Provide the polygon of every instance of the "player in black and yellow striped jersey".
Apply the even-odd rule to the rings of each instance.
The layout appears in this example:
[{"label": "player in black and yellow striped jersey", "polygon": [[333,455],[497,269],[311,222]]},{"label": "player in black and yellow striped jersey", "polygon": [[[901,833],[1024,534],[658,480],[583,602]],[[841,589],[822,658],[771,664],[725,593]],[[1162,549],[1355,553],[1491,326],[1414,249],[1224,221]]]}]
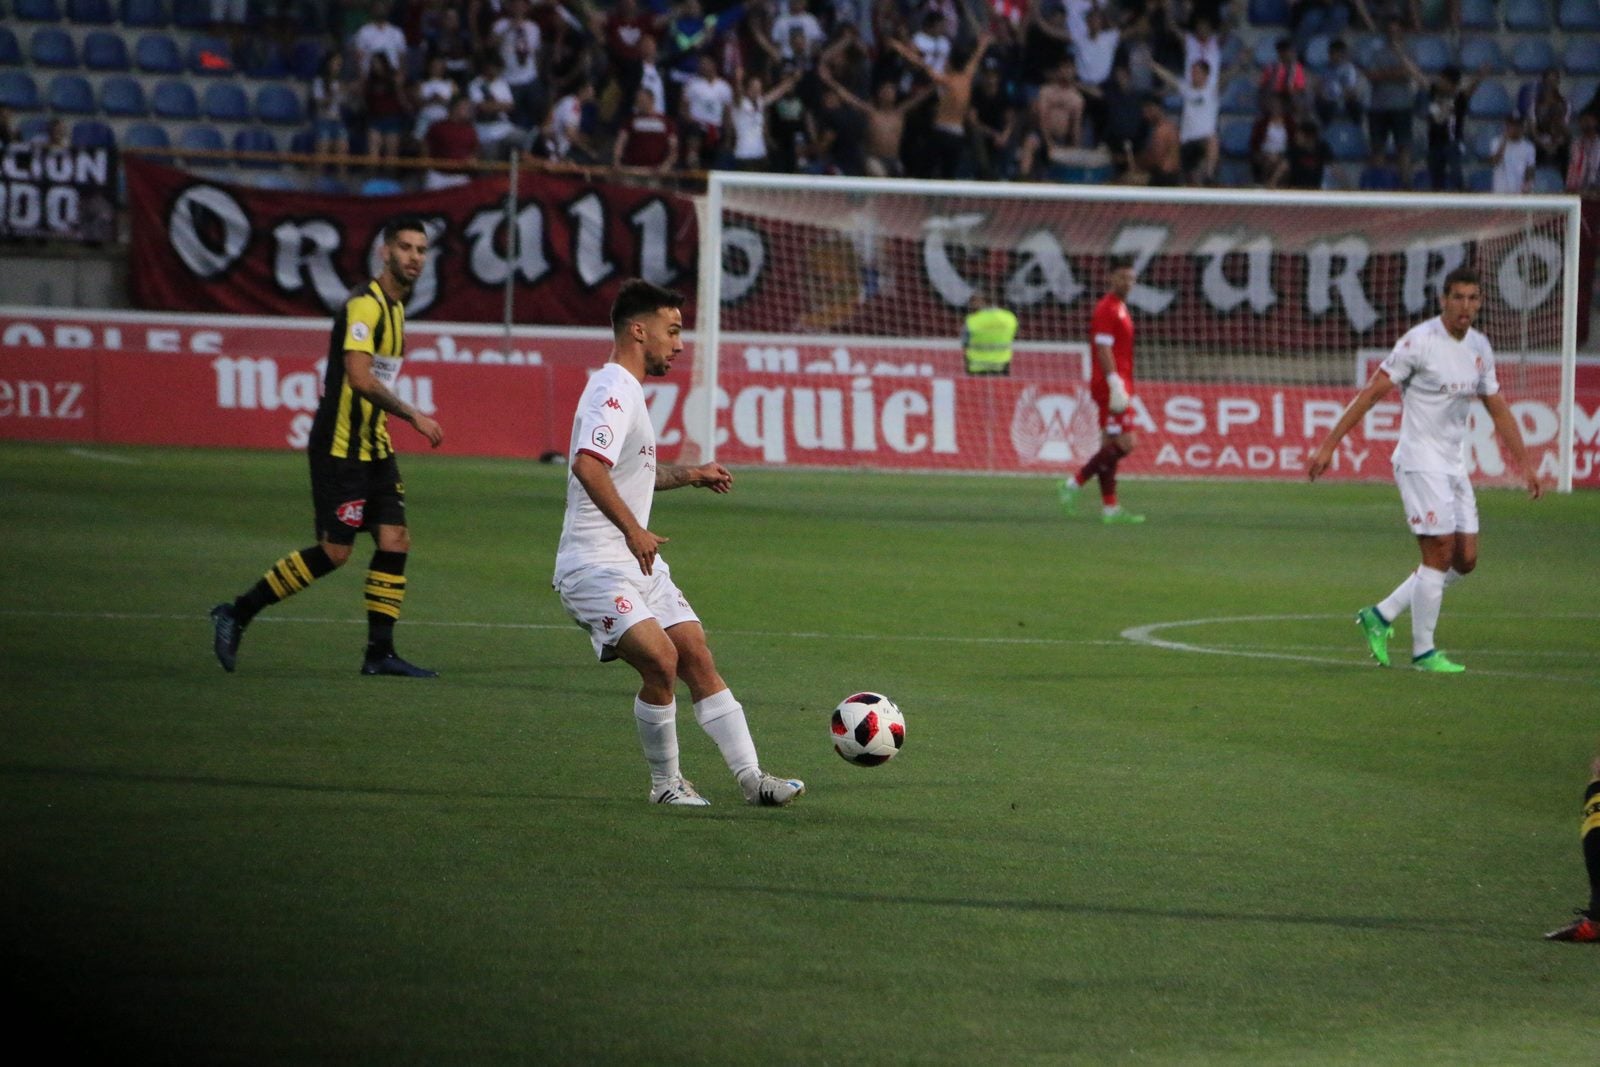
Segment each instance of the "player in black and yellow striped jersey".
[{"label": "player in black and yellow striped jersey", "polygon": [[260,611],[300,591],[348,561],[358,533],[371,532],[377,545],[363,587],[368,620],[368,641],[361,673],[434,678],[436,672],[409,663],[395,652],[393,634],[406,591],[405,567],[410,545],[402,482],[388,429],[389,414],[408,422],[436,448],[442,441],[442,430],[437,421],[406,403],[392,391],[404,357],[405,304],[426,261],[429,237],[420,219],[404,218],[391,222],[384,230],[382,271],[364,287],[352,293],[333,323],[322,398],[313,422],[308,444],[317,544],[280,558],[255,585],[235,600],[212,608],[215,654],[225,670],[233,672],[244,630]]},{"label": "player in black and yellow striped jersey", "polygon": [[1579,910],[1575,919],[1567,925],[1544,935],[1550,940],[1600,943],[1600,755],[1596,755],[1591,766],[1591,779],[1585,791],[1580,837],[1590,885],[1590,901],[1587,910]]}]

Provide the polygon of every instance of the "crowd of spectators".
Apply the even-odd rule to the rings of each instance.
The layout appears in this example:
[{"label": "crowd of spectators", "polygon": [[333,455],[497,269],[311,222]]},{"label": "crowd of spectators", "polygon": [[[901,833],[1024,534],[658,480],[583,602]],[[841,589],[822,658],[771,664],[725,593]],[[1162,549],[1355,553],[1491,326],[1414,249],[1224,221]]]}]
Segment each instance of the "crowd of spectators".
[{"label": "crowd of spectators", "polygon": [[[1483,71],[1424,74],[1408,54],[1404,35],[1422,20],[1417,0],[1292,0],[1271,62],[1260,62],[1230,34],[1239,13],[1221,0],[337,0],[334,50],[308,90],[318,153],[341,154],[353,146],[379,169],[403,154],[429,158],[428,186],[453,184],[464,160],[505,158],[510,151],[586,165],[618,165],[658,172],[693,172],[715,167],[786,172],[1039,181],[1096,179],[1157,186],[1222,184],[1222,87],[1249,79],[1255,113],[1248,144],[1248,180],[1266,188],[1317,188],[1326,185],[1333,156],[1325,134],[1331,123],[1353,125],[1366,139],[1369,170],[1392,175],[1392,187],[1465,188],[1467,104]],[[1496,191],[1527,190],[1536,166],[1559,168],[1574,189],[1595,187],[1597,164],[1593,133],[1600,97],[1576,107],[1564,96],[1558,70],[1525,85],[1489,159]],[[1366,32],[1378,37],[1358,61],[1344,36]],[[1327,53],[1312,67],[1305,50],[1320,35]],[[1425,169],[1415,169],[1414,145],[1425,145]]]}]

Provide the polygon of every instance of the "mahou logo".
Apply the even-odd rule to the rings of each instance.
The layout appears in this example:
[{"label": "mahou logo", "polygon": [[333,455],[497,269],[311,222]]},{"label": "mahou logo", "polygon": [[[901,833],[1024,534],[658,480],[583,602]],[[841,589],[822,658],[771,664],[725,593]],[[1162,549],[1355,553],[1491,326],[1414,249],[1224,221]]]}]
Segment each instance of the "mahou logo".
[{"label": "mahou logo", "polygon": [[1017,457],[1025,463],[1058,464],[1081,462],[1095,452],[1099,442],[1097,410],[1086,388],[1079,386],[1073,394],[1047,393],[1041,394],[1038,387],[1029,385],[1019,396],[1013,411],[1011,426],[1011,441]]}]

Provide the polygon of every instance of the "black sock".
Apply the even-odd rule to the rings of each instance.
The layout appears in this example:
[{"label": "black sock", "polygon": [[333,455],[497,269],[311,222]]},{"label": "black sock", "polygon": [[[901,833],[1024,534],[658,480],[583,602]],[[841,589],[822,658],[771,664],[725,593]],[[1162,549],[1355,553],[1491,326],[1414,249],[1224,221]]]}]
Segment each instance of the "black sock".
[{"label": "black sock", "polygon": [[336,566],[319,544],[293,553],[275,562],[271,569],[249,590],[234,601],[234,614],[241,626],[248,624],[261,610],[299,592],[317,579],[335,570]]},{"label": "black sock", "polygon": [[406,590],[405,567],[408,553],[379,550],[373,555],[366,578],[364,597],[369,627],[367,655],[371,657],[393,654],[393,631],[399,617]]},{"label": "black sock", "polygon": [[1582,840],[1584,857],[1590,884],[1590,895],[1589,916],[1600,919],[1600,778],[1590,782],[1585,792],[1584,817],[1582,828]]}]

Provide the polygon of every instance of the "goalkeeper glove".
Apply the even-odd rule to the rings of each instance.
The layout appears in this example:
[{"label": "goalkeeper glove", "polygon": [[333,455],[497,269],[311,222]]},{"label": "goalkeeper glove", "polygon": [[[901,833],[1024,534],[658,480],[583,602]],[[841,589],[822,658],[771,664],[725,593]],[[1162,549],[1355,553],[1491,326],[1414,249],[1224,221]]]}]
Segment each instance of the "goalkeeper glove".
[{"label": "goalkeeper glove", "polygon": [[1115,414],[1120,414],[1128,408],[1130,400],[1125,384],[1120,374],[1112,373],[1106,377],[1109,394],[1109,410]]}]

